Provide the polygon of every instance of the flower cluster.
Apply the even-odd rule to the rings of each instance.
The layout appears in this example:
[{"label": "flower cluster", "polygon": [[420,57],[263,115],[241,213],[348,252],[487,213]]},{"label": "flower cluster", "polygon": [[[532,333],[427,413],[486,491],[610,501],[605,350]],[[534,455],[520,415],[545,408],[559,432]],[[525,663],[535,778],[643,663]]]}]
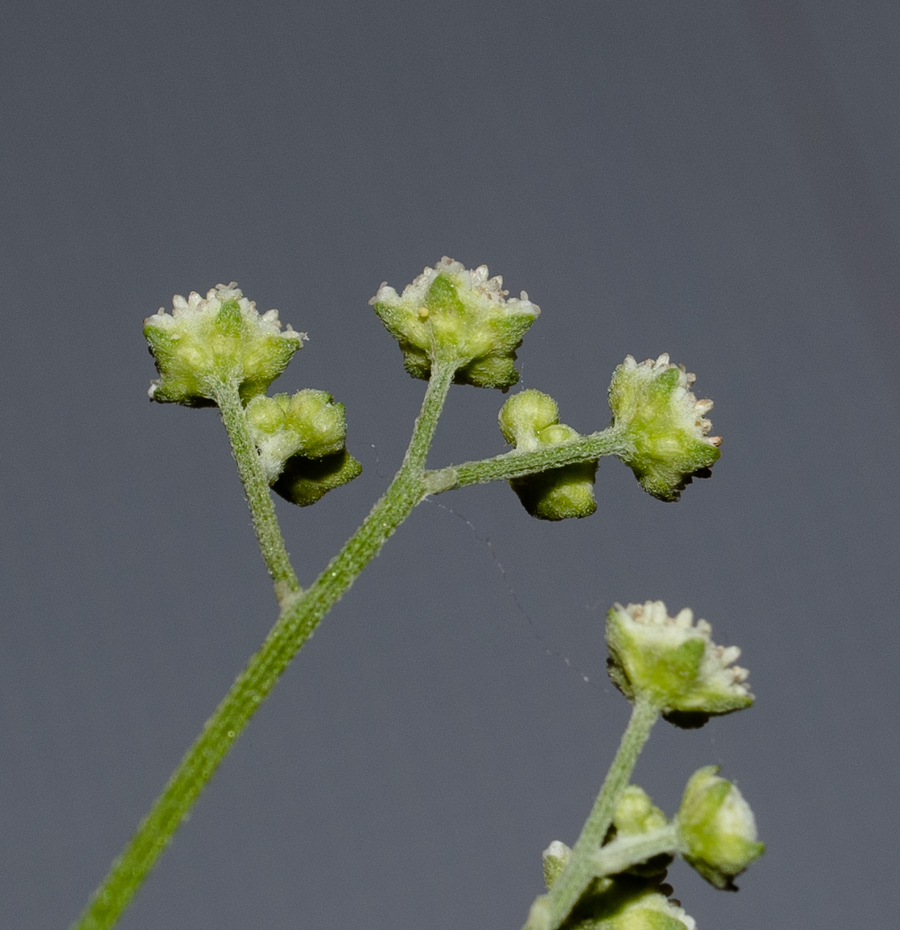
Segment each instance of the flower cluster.
[{"label": "flower cluster", "polygon": [[711,641],[711,626],[703,619],[694,624],[692,611],[686,607],[674,617],[670,617],[662,600],[643,604],[615,605],[607,614],[606,639],[610,655],[608,672],[615,685],[632,701],[639,697],[657,706],[669,721],[683,727],[702,726],[711,715],[725,714],[750,706],[754,699],[746,684],[749,672],[731,664],[741,655],[738,647],[721,647]]},{"label": "flower cluster", "polygon": [[711,400],[697,400],[690,389],[696,377],[681,366],[670,364],[668,354],[662,354],[655,360],[649,359],[639,364],[629,355],[615,370],[609,388],[609,402],[613,415],[613,426],[620,434],[626,450],[619,455],[632,469],[644,489],[661,500],[675,501],[692,477],[706,477],[719,456],[720,437],[708,435],[712,425],[705,415],[714,407]]},{"label": "flower cluster", "polygon": [[500,276],[490,277],[487,266],[482,265],[472,271],[445,256],[434,268],[426,268],[401,294],[384,282],[370,302],[390,334],[399,342],[407,371],[414,377],[428,379],[434,364],[454,366],[456,382],[506,390],[519,379],[515,367],[516,351],[526,331],[540,313],[539,307],[531,302],[524,290],[519,298],[508,298]]},{"label": "flower cluster", "polygon": [[152,383],[149,393],[151,400],[195,406],[215,405],[218,392],[225,383],[236,383],[243,401],[265,392],[271,382],[281,374],[306,337],[288,326],[282,331],[277,309],[259,315],[255,303],[245,298],[234,282],[210,289],[205,298],[193,291],[187,298],[177,295],[173,298],[173,310],[169,315],[162,308],[144,321],[144,335],[149,344],[160,378]]}]

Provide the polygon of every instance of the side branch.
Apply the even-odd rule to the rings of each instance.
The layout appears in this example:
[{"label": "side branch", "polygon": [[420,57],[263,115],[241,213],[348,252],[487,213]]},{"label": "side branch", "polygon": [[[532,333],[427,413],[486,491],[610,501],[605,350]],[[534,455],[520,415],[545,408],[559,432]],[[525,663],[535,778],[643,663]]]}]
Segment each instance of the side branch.
[{"label": "side branch", "polygon": [[425,472],[424,483],[427,494],[432,495],[462,487],[499,480],[509,480],[580,462],[590,461],[609,455],[618,455],[627,452],[627,445],[614,426],[579,439],[527,452],[514,450],[491,458]]}]

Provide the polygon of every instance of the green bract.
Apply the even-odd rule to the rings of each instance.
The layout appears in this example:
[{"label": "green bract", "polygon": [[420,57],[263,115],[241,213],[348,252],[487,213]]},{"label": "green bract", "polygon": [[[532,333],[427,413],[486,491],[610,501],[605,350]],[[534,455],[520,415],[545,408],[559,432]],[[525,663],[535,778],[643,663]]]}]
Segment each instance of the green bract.
[{"label": "green bract", "polygon": [[611,679],[630,700],[641,698],[658,707],[666,719],[679,726],[690,727],[702,726],[710,716],[729,713],[752,705],[753,696],[745,684],[749,674],[745,669],[731,665],[740,655],[738,647],[718,647],[710,638],[711,626],[702,619],[694,626],[692,610],[686,608],[670,618],[662,601],[648,602],[642,605],[630,604],[626,607],[617,604],[607,613],[606,640],[609,651],[608,670]]},{"label": "green bract", "polygon": [[642,487],[656,498],[674,502],[693,476],[704,477],[719,457],[720,436],[708,436],[712,423],[703,417],[714,406],[711,400],[697,400],[690,388],[696,377],[680,367],[670,364],[668,355],[664,354],[654,361],[649,359],[639,364],[630,355],[615,370],[609,388],[609,402],[613,415],[613,426],[620,434],[628,449],[618,456],[632,468]]},{"label": "green bract", "polygon": [[683,857],[705,878],[719,889],[734,889],[733,879],[764,853],[764,844],[758,842],[755,820],[751,809],[737,788],[726,780],[717,776],[719,766],[708,766],[697,771],[688,782],[676,820],[683,848]]},{"label": "green bract", "polygon": [[270,383],[281,374],[306,337],[287,326],[283,332],[275,309],[261,315],[234,283],[209,290],[205,299],[193,291],[187,299],[179,295],[174,296],[171,316],[162,310],[144,320],[144,335],[149,344],[160,378],[152,383],[149,393],[151,400],[195,406],[214,405],[220,385],[231,383],[237,385],[243,401],[265,392]]},{"label": "green bract", "polygon": [[[565,466],[511,480],[510,484],[529,514],[540,519],[553,520],[585,517],[595,512],[596,506],[593,491],[598,462],[594,460]],[[554,400],[540,391],[529,389],[512,396],[504,405],[499,414],[499,424],[505,439],[519,451],[533,451],[544,445],[552,445],[580,438],[580,434],[572,428],[558,422],[558,409]]]},{"label": "green bract", "polygon": [[400,295],[384,282],[370,302],[390,334],[399,342],[407,371],[414,377],[428,379],[433,364],[452,365],[455,369],[455,382],[505,390],[517,382],[519,375],[514,365],[516,351],[526,331],[539,314],[539,307],[531,302],[524,291],[519,298],[506,299],[500,275],[489,279],[486,265],[467,271],[462,264],[445,257],[433,268],[426,268]]}]

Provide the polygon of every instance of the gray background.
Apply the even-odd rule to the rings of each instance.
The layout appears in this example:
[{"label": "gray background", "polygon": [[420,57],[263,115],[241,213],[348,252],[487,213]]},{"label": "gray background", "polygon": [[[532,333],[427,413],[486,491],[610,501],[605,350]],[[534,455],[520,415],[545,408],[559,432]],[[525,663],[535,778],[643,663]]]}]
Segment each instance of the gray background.
[{"label": "gray background", "polygon": [[[675,889],[703,929],[894,927],[898,868],[897,525],[900,171],[900,8],[893,2],[602,3],[598,2],[33,3],[4,6],[2,86],[2,619],[0,654],[0,926],[13,929],[67,927],[276,613],[216,412],[150,405],[144,393],[154,372],[140,333],[141,320],[179,294],[231,281],[311,338],[276,388],[324,388],[347,405],[350,449],[364,462],[364,477],[307,511],[278,505],[301,578],[309,582],[364,515],[398,465],[422,392],[366,302],[384,279],[400,288],[445,252],[472,267],[483,262],[544,310],[519,353],[523,385],[552,393],[566,422],[585,432],[607,425],[606,384],[618,361],[668,352],[694,372],[725,445],[712,479],[692,485],[677,506],[651,500],[617,461],[600,463],[597,515],[561,526],[530,520],[506,486],[472,488],[421,506],[327,620],[247,730],[121,925],[126,928],[518,928],[540,886],[540,852],[553,838],[574,841],[627,718],[627,705],[605,680],[601,621],[611,602],[660,598],[710,619],[717,642],[742,645],[758,704],[687,735],[660,724],[635,776],[670,813],[694,768],[719,762],[752,802],[768,852],[727,896],[676,866]],[[436,466],[501,452],[497,392],[455,387],[430,460]]]}]

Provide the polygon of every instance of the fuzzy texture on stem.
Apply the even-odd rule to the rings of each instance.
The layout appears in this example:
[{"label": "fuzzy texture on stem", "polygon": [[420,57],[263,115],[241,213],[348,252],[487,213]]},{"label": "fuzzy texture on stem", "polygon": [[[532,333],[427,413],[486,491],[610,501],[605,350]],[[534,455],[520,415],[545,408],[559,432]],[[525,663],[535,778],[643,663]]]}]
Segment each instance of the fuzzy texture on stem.
[{"label": "fuzzy texture on stem", "polygon": [[245,409],[235,383],[224,382],[216,388],[215,399],[220,411],[250,510],[254,528],[261,552],[273,581],[278,602],[283,606],[302,590],[289,558],[275,512],[269,487],[256,445],[251,437]]},{"label": "fuzzy texture on stem", "polygon": [[523,930],[557,930],[564,922],[594,877],[594,860],[613,820],[619,800],[629,782],[639,755],[659,715],[659,710],[651,703],[638,698],[634,703],[631,717],[607,776],[565,867],[546,894],[538,898],[532,908]]},{"label": "fuzzy texture on stem", "polygon": [[251,717],[324,616],[424,496],[423,475],[424,463],[455,369],[435,365],[406,456],[392,484],[345,546],[307,590],[287,600],[280,616],[261,647],[238,678],[178,767],[78,920],[71,930],[108,930],[113,927]]},{"label": "fuzzy texture on stem", "polygon": [[618,837],[595,853],[590,860],[591,873],[594,878],[616,875],[657,856],[676,853],[679,848],[679,834],[676,825],[668,824],[651,832],[629,836]]},{"label": "fuzzy texture on stem", "polygon": [[515,450],[483,460],[473,461],[426,472],[424,478],[427,494],[436,494],[462,487],[499,480],[510,480],[581,462],[587,462],[608,455],[619,455],[625,447],[620,433],[613,427],[578,438],[530,451]]}]

